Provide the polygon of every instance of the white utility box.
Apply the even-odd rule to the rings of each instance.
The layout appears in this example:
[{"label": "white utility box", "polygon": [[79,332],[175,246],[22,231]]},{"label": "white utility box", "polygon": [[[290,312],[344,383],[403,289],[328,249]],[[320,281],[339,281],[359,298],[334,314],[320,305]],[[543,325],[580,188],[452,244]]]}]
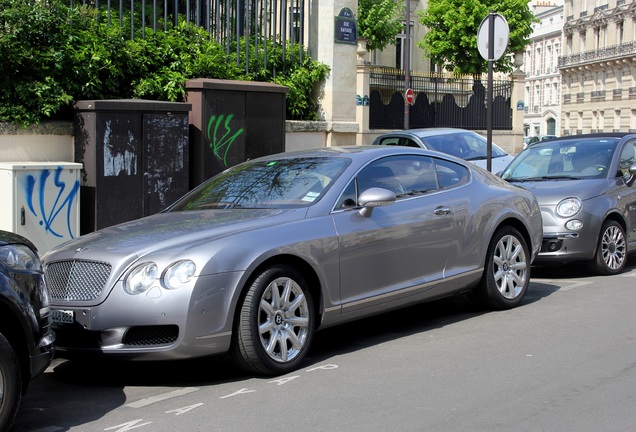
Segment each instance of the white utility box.
[{"label": "white utility box", "polygon": [[80,172],[83,164],[66,162],[0,162],[0,229],[20,234],[33,242],[41,255],[59,244],[79,236],[79,226]]}]

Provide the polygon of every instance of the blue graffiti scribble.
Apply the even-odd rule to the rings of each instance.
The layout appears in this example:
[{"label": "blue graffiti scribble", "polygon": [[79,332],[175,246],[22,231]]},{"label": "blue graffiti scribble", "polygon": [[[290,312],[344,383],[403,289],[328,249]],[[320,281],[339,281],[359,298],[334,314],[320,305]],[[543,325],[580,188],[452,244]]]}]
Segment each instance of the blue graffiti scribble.
[{"label": "blue graffiti scribble", "polygon": [[[207,136],[211,141],[210,146],[213,150],[215,156],[223,161],[224,165],[227,165],[227,155],[230,148],[234,141],[245,130],[241,128],[232,135],[228,137],[232,132],[231,128],[229,124],[233,118],[233,114],[229,114],[225,119],[225,122],[223,123],[223,115],[216,116],[212,115],[208,123],[207,132]],[[223,124],[225,132],[222,136],[219,137],[219,127]],[[211,130],[214,125],[214,132],[211,134]]]},{"label": "blue graffiti scribble", "polygon": [[[65,198],[64,193],[67,188],[67,183],[61,180],[62,167],[58,167],[55,171],[53,179],[53,186],[46,183],[50,175],[50,170],[42,170],[39,179],[38,196],[39,194],[39,215],[35,209],[34,202],[36,186],[38,179],[32,175],[26,176],[26,199],[29,210],[34,216],[43,218],[38,223],[44,227],[45,231],[57,237],[63,237],[63,235],[53,230],[52,226],[62,211],[66,208],[66,223],[69,236],[74,239],[73,231],[71,225],[71,212],[79,190],[80,184],[78,180],[73,183]],[[56,194],[52,206],[47,209],[45,199],[46,192],[52,195]]]}]

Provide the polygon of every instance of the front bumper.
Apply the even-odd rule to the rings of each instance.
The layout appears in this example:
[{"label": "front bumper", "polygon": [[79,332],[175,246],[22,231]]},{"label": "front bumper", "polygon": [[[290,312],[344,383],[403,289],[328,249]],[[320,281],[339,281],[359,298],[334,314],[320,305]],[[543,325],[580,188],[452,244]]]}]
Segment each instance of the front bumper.
[{"label": "front bumper", "polygon": [[78,306],[58,300],[53,302],[54,328],[57,335],[57,351],[59,356],[67,358],[88,355],[105,356],[125,359],[164,360],[199,357],[227,352],[230,347],[235,288],[241,278],[242,272],[234,272],[198,277],[193,287],[171,290],[155,287],[142,294],[130,295],[124,292],[121,282],[117,282],[103,303],[95,305]]},{"label": "front bumper", "polygon": [[551,263],[592,260],[596,251],[596,243],[594,239],[590,239],[582,236],[578,233],[572,232],[564,232],[544,235],[540,251],[535,263]]}]

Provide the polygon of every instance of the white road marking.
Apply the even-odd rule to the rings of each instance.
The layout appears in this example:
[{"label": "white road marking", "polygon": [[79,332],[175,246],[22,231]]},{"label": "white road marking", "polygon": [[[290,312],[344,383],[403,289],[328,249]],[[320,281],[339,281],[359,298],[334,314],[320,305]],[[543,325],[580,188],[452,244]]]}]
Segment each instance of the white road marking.
[{"label": "white road marking", "polygon": [[193,387],[186,387],[169,392],[161,394],[130,403],[125,405],[126,407],[135,408],[139,408],[147,406],[157,402],[185,395],[199,390],[199,388]]}]

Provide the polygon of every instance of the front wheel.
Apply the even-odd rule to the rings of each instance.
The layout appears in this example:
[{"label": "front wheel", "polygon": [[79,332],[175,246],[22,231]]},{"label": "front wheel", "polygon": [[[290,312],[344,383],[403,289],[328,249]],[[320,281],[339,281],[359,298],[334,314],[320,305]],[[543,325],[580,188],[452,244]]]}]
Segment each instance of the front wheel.
[{"label": "front wheel", "polygon": [[530,279],[530,253],[524,237],[514,227],[503,227],[496,231],[488,247],[485,267],[481,282],[473,291],[473,297],[479,302],[491,308],[500,310],[513,308],[520,304],[528,288]]},{"label": "front wheel", "polygon": [[21,372],[15,352],[5,337],[0,332],[0,431],[6,431],[12,423],[18,410],[21,397]]},{"label": "front wheel", "polygon": [[624,230],[620,224],[612,220],[608,220],[603,224],[598,241],[595,256],[592,263],[593,269],[597,274],[604,275],[609,275],[616,274],[623,270],[626,263],[626,258],[627,248]]},{"label": "front wheel", "polygon": [[303,277],[293,268],[284,265],[272,266],[260,274],[253,282],[247,292],[238,312],[232,351],[231,355],[236,364],[247,371],[261,374],[274,375],[287,373],[297,368],[306,355],[312,340],[314,331],[314,311],[311,293]]}]

